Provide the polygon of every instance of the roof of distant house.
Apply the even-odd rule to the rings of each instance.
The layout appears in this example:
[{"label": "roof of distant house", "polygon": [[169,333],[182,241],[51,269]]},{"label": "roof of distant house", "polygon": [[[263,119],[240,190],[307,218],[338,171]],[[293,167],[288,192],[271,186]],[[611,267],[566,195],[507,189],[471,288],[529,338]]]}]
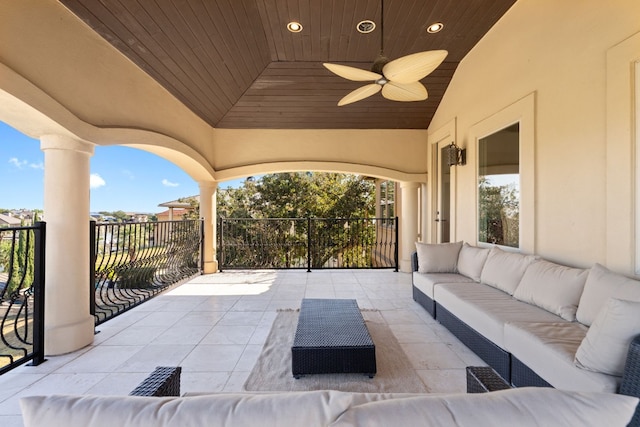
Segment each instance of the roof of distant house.
[{"label": "roof of distant house", "polygon": [[4,214],[0,214],[0,225],[19,226],[20,226],[22,222],[21,219],[10,216]]},{"label": "roof of distant house", "polygon": [[190,196],[171,201],[162,203],[158,205],[159,207],[178,208],[186,208],[188,209],[192,207],[191,203],[192,199],[199,203],[199,195],[193,195],[195,196]]}]

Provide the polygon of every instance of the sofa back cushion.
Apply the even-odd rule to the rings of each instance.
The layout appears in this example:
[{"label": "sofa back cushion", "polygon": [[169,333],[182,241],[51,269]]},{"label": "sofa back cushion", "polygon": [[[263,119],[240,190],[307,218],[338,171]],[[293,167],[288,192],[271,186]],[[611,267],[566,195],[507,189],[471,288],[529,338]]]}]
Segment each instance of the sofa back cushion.
[{"label": "sofa back cushion", "polygon": [[431,395],[410,398],[372,402],[350,408],[329,426],[334,427],[369,426],[419,426],[456,427],[463,426],[486,427],[538,427],[542,426],[621,427],[627,426],[634,412],[637,402],[637,398],[609,393],[580,393],[546,388],[530,387],[475,394]]},{"label": "sofa back cushion", "polygon": [[458,256],[462,246],[462,241],[453,243],[431,244],[416,242],[416,248],[418,260],[418,273],[457,273],[457,266]]},{"label": "sofa back cushion", "polygon": [[266,394],[218,394],[184,397],[97,396],[69,396],[65,395],[33,396],[22,398],[20,402],[25,427],[105,427],[128,426],[151,427],[178,426],[324,426],[329,424],[353,404],[354,397],[349,393],[330,391],[315,391]]},{"label": "sofa back cushion", "polygon": [[587,270],[564,266],[544,260],[540,260],[528,266],[518,286],[513,295],[516,299],[535,305],[559,316],[568,321],[575,321],[578,304],[588,275]]},{"label": "sofa back cushion", "polygon": [[578,367],[592,371],[604,373],[609,375],[622,376],[629,347],[633,338],[640,334],[640,302],[621,300],[614,298],[609,298],[588,330],[586,335],[576,352],[575,362]]},{"label": "sofa back cushion", "polygon": [[538,257],[531,255],[524,255],[519,253],[503,251],[497,247],[493,247],[489,253],[480,277],[482,283],[495,287],[511,295],[513,295],[524,274],[525,271],[530,264],[536,261]]},{"label": "sofa back cushion", "polygon": [[470,278],[476,282],[480,282],[480,276],[490,250],[489,248],[481,248],[469,245],[468,243],[464,243],[459,253],[457,264],[458,273]]},{"label": "sofa back cushion", "polygon": [[611,271],[599,264],[595,264],[590,270],[579,303],[576,315],[577,320],[585,325],[590,326],[593,322],[600,311],[609,298],[615,298],[634,301],[640,301],[640,281],[629,278]]}]

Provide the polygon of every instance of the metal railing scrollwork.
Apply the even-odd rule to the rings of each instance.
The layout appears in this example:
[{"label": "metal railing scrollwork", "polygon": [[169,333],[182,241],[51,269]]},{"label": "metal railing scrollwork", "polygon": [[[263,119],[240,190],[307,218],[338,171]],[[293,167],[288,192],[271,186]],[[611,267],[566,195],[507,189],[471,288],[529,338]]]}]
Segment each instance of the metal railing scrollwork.
[{"label": "metal railing scrollwork", "polygon": [[0,228],[0,375],[28,361],[32,361],[33,366],[44,362],[44,253],[46,226],[44,222],[37,222],[34,226],[20,227]]},{"label": "metal railing scrollwork", "polygon": [[388,268],[398,269],[398,222],[397,218],[267,218],[263,219],[243,218],[221,218],[219,224],[219,252],[221,269],[245,268],[249,269],[335,269]]},{"label": "metal railing scrollwork", "polygon": [[91,310],[97,325],[145,301],[170,287],[201,273],[201,248],[203,240],[202,220],[186,220],[182,221],[112,223],[91,224],[92,249],[91,260],[94,271],[91,287]]}]

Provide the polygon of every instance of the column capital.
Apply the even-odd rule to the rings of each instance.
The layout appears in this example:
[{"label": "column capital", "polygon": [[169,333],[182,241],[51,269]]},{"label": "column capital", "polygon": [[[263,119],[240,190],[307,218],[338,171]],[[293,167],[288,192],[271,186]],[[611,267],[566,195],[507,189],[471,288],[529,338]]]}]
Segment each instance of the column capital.
[{"label": "column capital", "polygon": [[207,190],[213,191],[217,190],[218,186],[218,181],[199,181],[198,184],[201,191],[201,192]]},{"label": "column capital", "polygon": [[40,146],[41,150],[66,150],[75,151],[88,154],[90,156],[94,154],[95,144],[94,144],[64,135],[58,134],[49,134],[40,136]]},{"label": "column capital", "polygon": [[413,182],[405,181],[401,181],[400,183],[400,187],[403,188],[418,188],[422,185],[421,184],[420,182]]}]

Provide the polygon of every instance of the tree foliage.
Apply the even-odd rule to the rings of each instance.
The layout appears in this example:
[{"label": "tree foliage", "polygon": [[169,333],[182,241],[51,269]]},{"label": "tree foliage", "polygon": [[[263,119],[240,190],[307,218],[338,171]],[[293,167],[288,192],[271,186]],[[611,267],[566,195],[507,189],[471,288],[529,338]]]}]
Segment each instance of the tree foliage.
[{"label": "tree foliage", "polygon": [[490,181],[483,177],[479,183],[479,241],[500,245],[514,247],[518,247],[519,237],[519,201],[517,189],[512,185],[491,185]]},{"label": "tree foliage", "polygon": [[[300,172],[263,175],[260,179],[247,179],[242,187],[218,191],[217,206],[218,216],[224,218],[249,218],[256,219],[279,218],[298,218],[298,220],[284,221],[238,222],[234,231],[224,235],[226,248],[235,246],[234,257],[250,264],[250,257],[261,257],[253,260],[256,265],[290,267],[306,256],[307,237],[310,232],[314,242],[327,242],[313,249],[312,266],[321,266],[332,258],[339,258],[351,264],[368,262],[368,254],[362,254],[362,247],[376,236],[374,229],[352,227],[350,221],[312,221],[312,230],[308,230],[310,222],[304,218],[338,218],[349,219],[373,217],[375,212],[375,186],[373,182],[362,177],[345,174]],[[249,239],[262,242],[276,242],[272,245],[263,245],[259,252],[254,249],[255,245],[246,245]]]}]

